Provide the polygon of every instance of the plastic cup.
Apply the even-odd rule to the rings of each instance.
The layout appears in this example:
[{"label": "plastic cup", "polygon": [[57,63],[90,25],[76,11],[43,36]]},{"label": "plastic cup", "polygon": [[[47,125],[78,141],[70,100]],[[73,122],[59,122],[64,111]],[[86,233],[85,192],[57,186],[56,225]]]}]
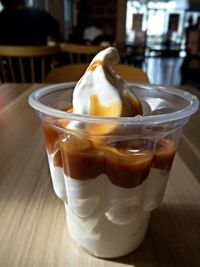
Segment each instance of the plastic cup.
[{"label": "plastic cup", "polygon": [[141,99],[145,116],[113,118],[109,117],[97,117],[66,112],[72,105],[72,94],[75,83],[63,83],[44,87],[33,92],[29,98],[30,105],[34,108],[41,119],[45,137],[46,147],[54,190],[58,197],[64,201],[69,234],[76,244],[94,256],[106,258],[118,257],[126,254],[137,248],[144,239],[152,210],[158,207],[163,197],[173,160],[177,150],[178,143],[183,126],[187,123],[191,115],[198,110],[198,101],[196,97],[179,89],[160,87],[162,86],[129,83],[129,88]]}]

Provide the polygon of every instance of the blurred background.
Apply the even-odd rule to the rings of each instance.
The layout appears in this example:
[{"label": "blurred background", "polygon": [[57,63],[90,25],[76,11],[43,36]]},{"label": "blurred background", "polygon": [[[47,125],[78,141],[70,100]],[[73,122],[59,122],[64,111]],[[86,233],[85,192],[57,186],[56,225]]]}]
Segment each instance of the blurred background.
[{"label": "blurred background", "polygon": [[[104,43],[118,46],[121,54],[121,59],[123,63],[136,66],[143,69],[148,75],[151,83],[170,85],[192,84],[200,88],[200,77],[199,73],[200,67],[200,0],[142,0],[138,1],[134,0],[38,0],[27,0],[26,3],[29,7],[39,8],[49,12],[60,23],[60,30],[65,41],[70,43],[98,45]],[[0,5],[0,11],[4,8]]]}]

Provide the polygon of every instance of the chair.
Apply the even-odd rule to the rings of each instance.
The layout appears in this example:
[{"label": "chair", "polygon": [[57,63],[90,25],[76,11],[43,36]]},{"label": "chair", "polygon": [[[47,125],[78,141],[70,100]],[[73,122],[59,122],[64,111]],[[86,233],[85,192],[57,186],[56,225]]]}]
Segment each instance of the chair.
[{"label": "chair", "polygon": [[61,51],[66,54],[67,58],[65,63],[69,64],[90,62],[93,57],[99,52],[105,48],[105,47],[89,45],[81,45],[68,43],[64,43],[60,45],[60,47]]},{"label": "chair", "polygon": [[56,56],[60,53],[60,49],[57,47],[39,46],[41,47],[33,46],[28,47],[14,46],[0,46],[0,80],[3,82],[44,82],[47,74],[51,69],[55,67],[56,63]]},{"label": "chair", "polygon": [[137,82],[145,83],[149,83],[149,80],[147,75],[144,71],[139,68],[132,66],[124,64],[115,64],[117,65],[113,65],[113,68],[119,76],[120,75],[124,80],[128,81]]},{"label": "chair", "polygon": [[[82,76],[86,70],[89,64],[85,63],[80,63],[78,64],[73,64],[67,65],[57,68],[54,69],[48,73],[46,81],[49,83],[57,83],[71,81],[78,81]],[[113,68],[124,80],[138,82],[149,83],[149,80],[145,72],[144,72],[140,69],[135,67],[123,64],[116,64],[118,65],[113,65]]]}]

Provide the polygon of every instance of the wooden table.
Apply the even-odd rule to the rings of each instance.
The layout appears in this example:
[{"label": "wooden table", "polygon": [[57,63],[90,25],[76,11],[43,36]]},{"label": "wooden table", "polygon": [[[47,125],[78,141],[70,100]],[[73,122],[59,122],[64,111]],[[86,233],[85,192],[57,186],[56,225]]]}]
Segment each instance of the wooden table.
[{"label": "wooden table", "polygon": [[[112,260],[98,259],[88,255],[74,247],[69,237],[65,221],[65,213],[63,204],[53,193],[44,146],[40,122],[35,113],[28,105],[27,100],[29,93],[40,85],[0,85],[0,98],[1,102],[0,119],[0,224],[0,267],[74,267],[83,266],[92,267],[126,267],[130,266],[141,267],[200,267],[200,185],[198,180],[200,176],[200,151],[199,138],[200,113],[196,114],[184,130],[183,140],[180,144],[181,154],[177,154],[175,160],[163,202],[159,208],[153,212],[145,241],[136,251],[126,256]],[[180,155],[189,155],[189,158],[185,157],[185,162]],[[189,161],[193,163],[192,169]]]}]

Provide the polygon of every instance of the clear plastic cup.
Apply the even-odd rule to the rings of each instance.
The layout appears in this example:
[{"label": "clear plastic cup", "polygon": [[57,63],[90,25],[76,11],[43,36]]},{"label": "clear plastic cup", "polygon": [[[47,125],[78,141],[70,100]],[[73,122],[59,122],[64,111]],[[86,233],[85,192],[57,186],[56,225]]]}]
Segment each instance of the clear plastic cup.
[{"label": "clear plastic cup", "polygon": [[34,108],[41,119],[46,143],[46,147],[54,190],[58,197],[64,201],[66,211],[69,234],[76,244],[94,256],[108,258],[118,257],[126,254],[137,248],[143,240],[147,229],[151,211],[159,206],[164,193],[182,129],[192,114],[198,110],[198,101],[196,97],[179,89],[160,87],[162,86],[129,83],[129,87],[141,100],[145,116],[112,118],[83,115],[66,112],[72,105],[72,96],[75,83],[63,83],[44,87],[33,92],[29,98],[30,105]]}]

